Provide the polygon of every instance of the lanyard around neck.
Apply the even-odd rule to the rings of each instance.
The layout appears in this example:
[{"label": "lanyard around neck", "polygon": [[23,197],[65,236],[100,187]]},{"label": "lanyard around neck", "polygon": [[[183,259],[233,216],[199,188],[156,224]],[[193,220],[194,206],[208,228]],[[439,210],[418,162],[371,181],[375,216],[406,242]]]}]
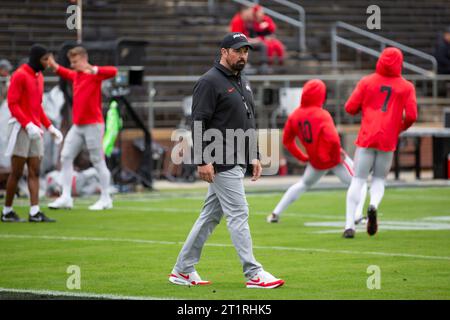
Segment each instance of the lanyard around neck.
[{"label": "lanyard around neck", "polygon": [[244,94],[244,90],[242,88],[242,82],[240,78],[241,77],[237,77],[237,81],[239,85],[237,85],[231,80],[229,76],[225,76],[226,78],[233,87],[238,91],[241,96],[243,103],[246,109],[248,119],[252,118],[252,113],[247,104],[246,99]]}]

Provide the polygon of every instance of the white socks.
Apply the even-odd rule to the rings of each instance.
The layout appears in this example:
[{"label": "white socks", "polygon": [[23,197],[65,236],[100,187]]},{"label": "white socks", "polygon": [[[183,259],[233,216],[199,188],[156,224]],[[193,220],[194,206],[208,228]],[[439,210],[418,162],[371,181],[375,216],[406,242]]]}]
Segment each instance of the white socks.
[{"label": "white socks", "polygon": [[99,174],[100,185],[101,187],[101,195],[100,199],[105,200],[111,199],[109,194],[108,189],[110,185],[110,181],[111,177],[110,172],[107,167],[106,164],[105,160],[103,160],[93,165]]},{"label": "white socks", "polygon": [[13,211],[13,207],[12,206],[10,207],[4,206],[3,211],[2,210],[3,215],[7,215],[9,213]]},{"label": "white socks", "polygon": [[[61,175],[62,174],[61,180],[62,186],[62,197],[67,198],[71,198],[72,191],[73,169],[73,160],[66,159],[62,161]],[[110,199],[110,196],[108,190],[109,189],[111,176],[109,171],[104,160],[101,161],[96,163],[95,162],[94,167],[98,173],[101,189],[101,199],[105,200]]]},{"label": "white socks", "polygon": [[29,213],[31,216],[35,216],[40,210],[39,205],[34,205],[30,207],[30,209]]},{"label": "white socks", "polygon": [[363,207],[364,204],[361,205],[362,199],[361,198],[362,194],[362,190],[367,188],[365,180],[357,177],[353,177],[349,188],[347,193],[346,206],[346,220],[345,229],[355,229],[355,213],[357,210],[358,205],[360,205]]},{"label": "white socks", "polygon": [[301,181],[291,186],[285,193],[273,212],[276,215],[280,215],[289,205],[300,197],[300,195],[307,191],[308,187],[304,184],[302,180]]},{"label": "white socks", "polygon": [[[29,215],[34,216],[40,211],[40,209],[39,205],[34,205],[30,207]],[[5,215],[13,211],[13,207],[6,207],[6,205],[3,209],[3,215]]]},{"label": "white socks", "polygon": [[[353,177],[352,181],[347,193],[346,221],[345,229],[355,229],[355,215],[357,219],[362,216],[362,212],[364,205],[367,190],[367,184],[364,179]],[[377,209],[384,195],[385,185],[385,179],[373,177],[370,189],[370,204]]]},{"label": "white socks", "polygon": [[357,206],[355,213],[355,221],[361,219],[363,215],[364,206],[367,194],[367,183],[365,182],[362,188],[361,193],[360,200]]},{"label": "white socks", "polygon": [[384,195],[385,185],[385,179],[373,177],[370,192],[370,205],[373,205],[377,209]]},{"label": "white socks", "polygon": [[62,197],[67,198],[71,198],[72,185],[73,175],[73,160],[71,159],[63,159],[62,164],[61,173],[62,193]]}]

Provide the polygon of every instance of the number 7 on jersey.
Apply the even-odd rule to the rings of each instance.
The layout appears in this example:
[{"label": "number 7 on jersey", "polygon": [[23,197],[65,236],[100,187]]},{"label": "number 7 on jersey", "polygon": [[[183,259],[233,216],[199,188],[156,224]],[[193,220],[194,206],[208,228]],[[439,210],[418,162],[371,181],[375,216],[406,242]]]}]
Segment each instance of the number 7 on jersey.
[{"label": "number 7 on jersey", "polygon": [[381,109],[383,111],[381,112],[386,112],[387,110],[388,105],[392,90],[391,86],[381,86],[381,89],[380,89],[382,93],[386,91],[387,91],[387,94],[383,105]]}]

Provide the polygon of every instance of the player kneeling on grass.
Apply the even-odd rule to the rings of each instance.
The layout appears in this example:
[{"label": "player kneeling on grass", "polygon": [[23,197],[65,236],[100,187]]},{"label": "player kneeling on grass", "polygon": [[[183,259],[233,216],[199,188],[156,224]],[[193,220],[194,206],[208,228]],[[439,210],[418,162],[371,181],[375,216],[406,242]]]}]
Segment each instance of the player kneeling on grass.
[{"label": "player kneeling on grass", "polygon": [[356,142],[357,149],[355,155],[355,174],[347,193],[347,228],[354,230],[353,215],[361,198],[360,191],[365,184],[371,171],[373,175],[370,191],[370,203],[368,211],[367,233],[373,236],[378,230],[377,217],[377,209],[384,195],[385,180],[391,166],[394,152],[397,146],[399,134],[410,127],[417,120],[417,105],[414,85],[401,76],[403,61],[403,54],[399,49],[390,47],[385,49],[379,57],[376,67],[376,72],[361,79],[345,105],[346,111],[353,115],[362,112],[361,127]]},{"label": "player kneeling on grass", "polygon": [[[279,221],[280,214],[293,202],[316,183],[329,171],[332,171],[341,181],[347,185],[351,183],[353,172],[353,163],[349,156],[341,149],[340,139],[332,118],[328,111],[322,108],[325,102],[326,96],[326,87],[323,81],[314,79],[307,82],[303,89],[300,107],[295,110],[288,118],[285,125],[283,133],[283,143],[290,153],[302,162],[308,162],[302,179],[288,189],[274,210],[272,214],[267,217],[268,223],[275,223]],[[366,193],[366,186],[362,186],[360,190],[361,198],[359,202],[355,218],[359,221],[363,220],[362,214]],[[296,144],[296,137],[298,137],[306,150],[307,154],[306,156]],[[352,232],[344,231],[344,237],[349,238],[354,238],[354,231]]]},{"label": "player kneeling on grass", "polygon": [[85,145],[88,150],[91,162],[98,173],[101,187],[101,195],[99,200],[88,208],[92,210],[112,209],[113,203],[108,191],[111,176],[105,162],[102,142],[104,131],[104,121],[102,113],[102,104],[101,87],[102,81],[116,76],[117,68],[110,66],[99,67],[89,64],[87,50],[79,46],[69,50],[68,55],[71,65],[74,70],[70,70],[57,64],[51,55],[49,64],[57,74],[63,78],[72,82],[73,86],[73,125],[68,132],[65,141],[61,154],[62,172],[62,195],[48,205],[50,209],[73,208],[73,201],[71,192],[73,172],[73,161]]},{"label": "player kneeling on grass", "polygon": [[6,156],[11,156],[11,172],[8,178],[6,197],[1,220],[5,222],[25,222],[13,210],[13,201],[19,180],[22,176],[24,165],[27,164],[28,172],[28,184],[30,200],[29,222],[52,222],[56,221],[48,217],[39,209],[39,172],[41,159],[44,154],[43,134],[42,125],[52,134],[58,144],[62,143],[63,137],[60,131],[53,126],[44,112],[42,105],[44,82],[42,73],[48,65],[49,54],[44,46],[36,44],[31,47],[29,61],[18,68],[12,75],[7,97],[8,105],[12,118],[9,122],[9,141],[6,152]]}]

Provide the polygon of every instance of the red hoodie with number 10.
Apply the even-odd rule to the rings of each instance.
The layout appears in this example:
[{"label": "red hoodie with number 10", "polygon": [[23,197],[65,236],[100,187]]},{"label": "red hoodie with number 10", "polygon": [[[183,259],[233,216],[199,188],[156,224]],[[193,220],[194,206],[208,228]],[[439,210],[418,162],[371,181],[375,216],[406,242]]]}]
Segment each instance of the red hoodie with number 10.
[{"label": "red hoodie with number 10", "polygon": [[362,113],[361,127],[355,144],[359,147],[366,148],[373,148],[381,151],[388,152],[395,151],[397,144],[399,134],[410,127],[417,120],[417,107],[415,89],[413,84],[402,77],[401,73],[403,61],[403,56],[401,51],[397,48],[389,47],[382,51],[376,66],[376,72],[365,77],[360,80],[345,106],[347,112],[354,115],[361,111]]},{"label": "red hoodie with number 10", "polygon": [[[326,87],[323,81],[316,79],[308,81],[304,86],[302,93],[300,107],[293,111],[286,121],[283,133],[283,143],[290,153],[299,160],[305,162],[309,161],[312,167],[319,170],[325,170],[330,169],[341,163],[341,146],[339,136],[330,113],[322,108],[326,97]],[[296,143],[296,137],[298,137],[305,148],[307,155],[303,153]]]}]

